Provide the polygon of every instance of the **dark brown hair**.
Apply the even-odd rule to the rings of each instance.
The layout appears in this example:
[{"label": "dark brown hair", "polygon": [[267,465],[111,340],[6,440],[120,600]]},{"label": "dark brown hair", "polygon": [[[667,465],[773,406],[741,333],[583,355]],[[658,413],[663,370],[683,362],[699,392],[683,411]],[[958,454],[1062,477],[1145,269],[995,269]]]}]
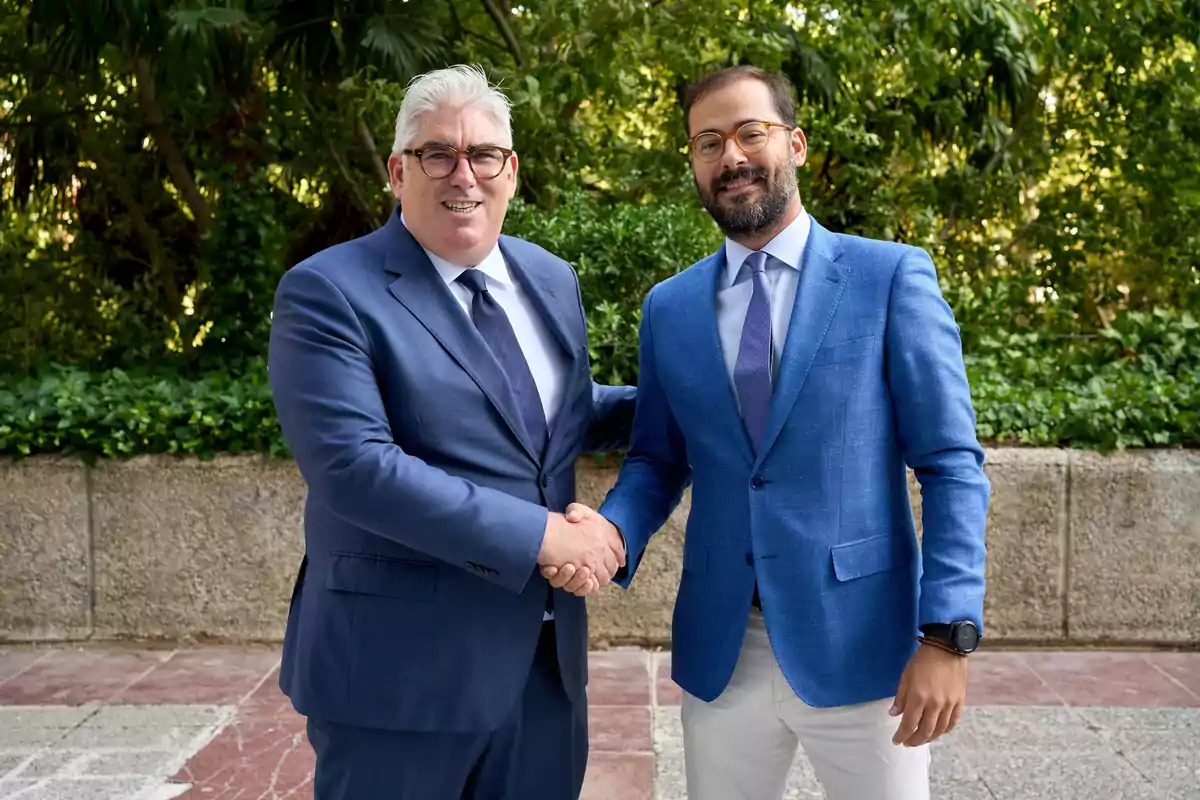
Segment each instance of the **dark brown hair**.
[{"label": "dark brown hair", "polygon": [[690,136],[690,111],[693,106],[707,95],[741,80],[750,79],[757,80],[766,85],[770,91],[776,111],[780,116],[780,121],[793,126],[796,124],[796,109],[792,85],[786,77],[779,73],[762,69],[751,65],[739,65],[718,70],[702,76],[687,87],[683,94],[683,108],[685,128]]}]

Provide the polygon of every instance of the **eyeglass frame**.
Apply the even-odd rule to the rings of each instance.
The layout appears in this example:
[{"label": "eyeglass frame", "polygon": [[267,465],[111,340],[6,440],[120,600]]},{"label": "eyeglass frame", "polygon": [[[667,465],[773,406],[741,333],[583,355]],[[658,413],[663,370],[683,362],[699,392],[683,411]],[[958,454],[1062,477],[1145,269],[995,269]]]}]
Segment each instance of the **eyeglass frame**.
[{"label": "eyeglass frame", "polygon": [[[724,152],[728,140],[733,139],[738,148],[747,156],[760,152],[766,147],[768,143],[764,141],[763,147],[753,151],[747,151],[738,137],[738,133],[747,126],[756,124],[765,126],[767,130],[768,140],[771,127],[778,127],[793,131],[797,129],[795,125],[765,120],[747,120],[731,133],[727,133],[709,130],[703,131],[693,136],[687,140],[688,150],[694,157],[705,163],[715,163]],[[721,144],[717,156],[711,161],[705,161],[695,150],[695,141],[702,136],[717,136],[721,138]]]},{"label": "eyeglass frame", "polygon": [[[416,148],[408,148],[401,150],[401,155],[411,155],[416,157],[423,173],[433,180],[439,180],[451,176],[457,168],[460,159],[465,155],[470,170],[475,177],[482,180],[491,180],[499,177],[515,152],[513,149],[491,144],[473,145],[463,150],[451,145],[441,144],[433,144],[422,147]],[[428,173],[423,160],[424,153],[431,150],[437,150],[448,151],[454,154],[455,161],[449,172],[440,176],[433,176]],[[471,154],[481,150],[497,150],[503,154],[500,167],[495,174],[486,177],[478,174],[471,160]]]}]

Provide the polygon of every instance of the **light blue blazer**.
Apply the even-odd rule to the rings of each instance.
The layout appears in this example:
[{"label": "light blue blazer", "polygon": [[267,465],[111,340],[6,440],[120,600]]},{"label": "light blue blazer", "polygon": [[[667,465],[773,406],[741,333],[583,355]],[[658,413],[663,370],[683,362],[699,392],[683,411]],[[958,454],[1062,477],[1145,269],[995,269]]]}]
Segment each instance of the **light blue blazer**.
[{"label": "light blue blazer", "polygon": [[[654,287],[644,302],[641,327],[639,392],[630,450],[614,487],[600,509],[625,535],[630,556],[616,582],[628,587],[651,536],[664,524],[690,482],[693,502],[686,530],[682,577],[673,616],[673,678],[685,691],[707,701],[721,695],[738,660],[756,577],[771,642],[782,671],[800,698],[812,706],[831,707],[894,696],[903,670],[915,650],[919,624],[970,619],[982,628],[985,562],[985,524],[990,486],[984,472],[957,324],[939,289],[933,264],[925,251],[910,246],[830,233],[813,220],[761,453],[753,454],[721,354],[714,299],[725,262],[723,249]],[[906,466],[916,471],[923,497],[923,549],[919,547],[906,483]]]}]

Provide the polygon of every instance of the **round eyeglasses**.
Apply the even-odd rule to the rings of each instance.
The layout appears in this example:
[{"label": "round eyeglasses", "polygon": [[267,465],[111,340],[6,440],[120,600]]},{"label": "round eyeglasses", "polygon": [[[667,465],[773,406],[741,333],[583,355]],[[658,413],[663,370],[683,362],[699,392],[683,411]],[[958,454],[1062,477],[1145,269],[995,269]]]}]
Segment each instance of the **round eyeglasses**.
[{"label": "round eyeglasses", "polygon": [[750,155],[761,151],[768,143],[771,127],[777,127],[792,131],[793,126],[769,121],[751,121],[742,125],[733,133],[720,133],[708,131],[696,135],[689,140],[689,149],[698,160],[710,163],[719,160],[724,152],[726,141],[732,138],[743,153]]},{"label": "round eyeglasses", "polygon": [[464,151],[448,145],[431,145],[420,148],[402,150],[402,154],[415,156],[419,161],[423,172],[430,178],[438,179],[447,177],[456,169],[460,156],[465,155],[469,166],[474,175],[480,179],[492,179],[500,174],[514,151],[510,149],[492,145],[471,146]]}]

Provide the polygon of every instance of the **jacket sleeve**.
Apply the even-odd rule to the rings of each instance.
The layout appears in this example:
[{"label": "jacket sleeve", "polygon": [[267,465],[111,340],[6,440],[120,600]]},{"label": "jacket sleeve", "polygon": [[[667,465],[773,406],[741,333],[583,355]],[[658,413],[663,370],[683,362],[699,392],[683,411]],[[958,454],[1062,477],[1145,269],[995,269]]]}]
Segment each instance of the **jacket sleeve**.
[{"label": "jacket sleeve", "polygon": [[976,437],[975,416],[963,360],[959,329],[939,287],[933,263],[925,251],[906,247],[892,279],[885,344],[886,373],[905,462],[914,472],[921,486],[923,532],[922,543],[923,575],[920,586],[919,625],[970,619],[982,630],[986,556],[985,527],[991,485],[983,470],[984,453]]},{"label": "jacket sleeve", "polygon": [[546,508],[446,473],[405,452],[394,440],[375,374],[388,365],[373,363],[369,342],[349,301],[333,282],[305,264],[287,271],[276,290],[269,349],[269,378],[277,414],[285,438],[314,498],[335,514],[355,526],[463,568],[519,593],[535,570],[548,513]]},{"label": "jacket sleeve", "polygon": [[627,563],[614,577],[614,581],[627,588],[639,565],[650,538],[662,527],[681,500],[684,491],[690,483],[691,475],[683,434],[676,422],[658,378],[653,336],[653,289],[644,303],[639,340],[639,370],[637,402],[629,450],[614,486],[598,511],[617,526],[626,539]]}]

